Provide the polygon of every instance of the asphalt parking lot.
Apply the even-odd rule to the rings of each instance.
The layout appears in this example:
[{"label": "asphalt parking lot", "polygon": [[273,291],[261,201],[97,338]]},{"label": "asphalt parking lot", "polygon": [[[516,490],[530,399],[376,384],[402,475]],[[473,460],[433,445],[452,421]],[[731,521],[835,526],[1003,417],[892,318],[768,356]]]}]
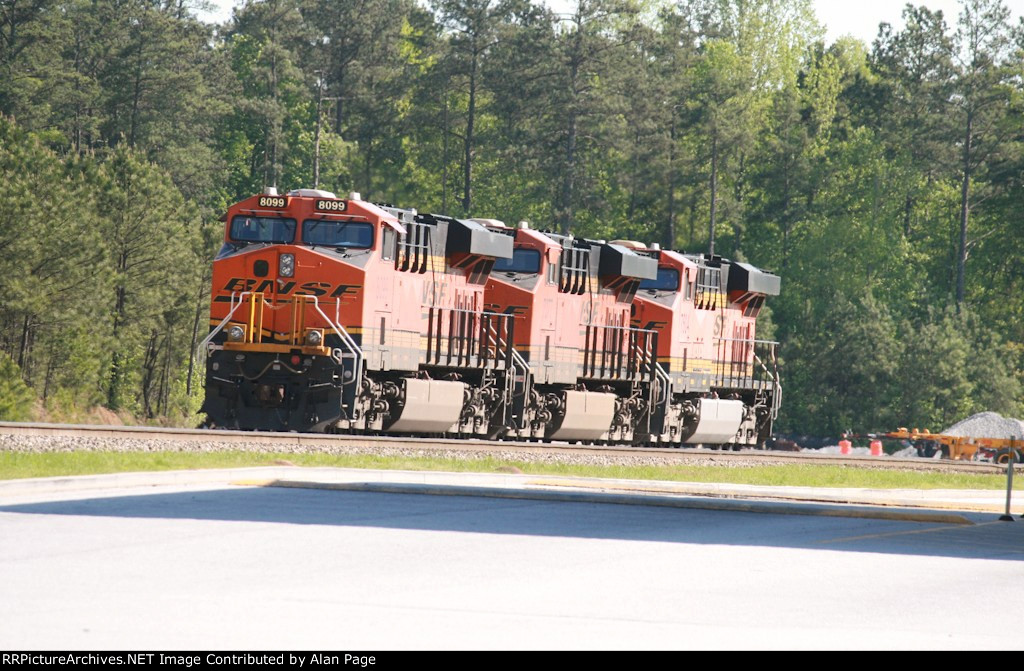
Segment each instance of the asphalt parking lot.
[{"label": "asphalt parking lot", "polygon": [[206,484],[51,493],[0,499],[0,565],[6,578],[0,586],[0,647],[11,649],[98,648],[562,649],[1014,649],[1022,644],[1011,628],[972,626],[970,622],[1016,622],[1024,594],[1019,578],[1024,551],[1024,523],[998,523],[992,514],[967,513],[969,524],[545,500]]}]

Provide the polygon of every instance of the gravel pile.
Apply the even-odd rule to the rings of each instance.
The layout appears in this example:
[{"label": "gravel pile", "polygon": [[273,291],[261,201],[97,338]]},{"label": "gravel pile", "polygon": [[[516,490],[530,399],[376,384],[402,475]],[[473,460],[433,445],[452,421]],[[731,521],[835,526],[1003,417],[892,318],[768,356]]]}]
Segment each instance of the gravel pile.
[{"label": "gravel pile", "polygon": [[967,418],[945,429],[942,433],[947,435],[976,438],[995,438],[999,439],[1020,438],[1024,437],[1024,421],[1011,418],[1005,418],[994,412],[982,412]]},{"label": "gravel pile", "polygon": [[[121,451],[128,452],[181,452],[208,453],[226,451],[240,451],[268,454],[297,454],[378,455],[392,457],[425,457],[456,460],[490,460],[514,462],[600,466],[680,466],[680,459],[656,455],[605,455],[557,452],[529,452],[461,449],[427,448],[408,446],[361,446],[320,444],[312,445],[266,442],[231,442],[212,440],[190,440],[144,439],[120,437],[52,436],[0,434],[0,451],[23,452]],[[762,460],[717,460],[700,459],[700,464],[731,467],[746,467],[764,465]]]}]

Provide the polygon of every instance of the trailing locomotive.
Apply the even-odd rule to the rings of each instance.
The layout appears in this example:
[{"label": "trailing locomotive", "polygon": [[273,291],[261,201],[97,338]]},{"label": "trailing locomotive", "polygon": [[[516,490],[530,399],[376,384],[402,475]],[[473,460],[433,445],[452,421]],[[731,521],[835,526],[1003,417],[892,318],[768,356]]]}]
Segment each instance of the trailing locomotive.
[{"label": "trailing locomotive", "polygon": [[272,191],[236,203],[227,211],[225,242],[214,261],[210,332],[200,347],[206,355],[206,399],[202,408],[209,426],[258,430],[421,434],[653,444],[759,445],[769,436],[780,398],[774,343],[755,340],[755,319],[766,296],[779,293],[778,276],[717,257],[685,255],[627,241],[605,242],[506,226],[494,220],[458,219],[365,202],[356,193],[343,200],[325,191],[302,189],[281,196]]}]

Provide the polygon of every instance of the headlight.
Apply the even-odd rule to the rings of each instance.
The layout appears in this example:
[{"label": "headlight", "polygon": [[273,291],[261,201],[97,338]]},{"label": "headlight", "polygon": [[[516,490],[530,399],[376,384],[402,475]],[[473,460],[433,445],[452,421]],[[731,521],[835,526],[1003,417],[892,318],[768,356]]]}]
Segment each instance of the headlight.
[{"label": "headlight", "polygon": [[295,265],[294,254],[281,254],[279,258],[279,275],[285,277],[291,277],[294,275]]},{"label": "headlight", "polygon": [[323,340],[322,333],[316,330],[312,330],[307,333],[306,337],[306,341],[308,345],[313,346],[319,346]]},{"label": "headlight", "polygon": [[228,340],[234,342],[240,342],[244,339],[245,331],[241,326],[235,325],[229,328],[227,334]]}]

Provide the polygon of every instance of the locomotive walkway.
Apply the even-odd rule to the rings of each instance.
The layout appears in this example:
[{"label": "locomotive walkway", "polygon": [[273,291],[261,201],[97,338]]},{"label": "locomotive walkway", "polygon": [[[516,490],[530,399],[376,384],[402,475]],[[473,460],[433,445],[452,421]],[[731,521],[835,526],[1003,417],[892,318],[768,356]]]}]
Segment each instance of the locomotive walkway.
[{"label": "locomotive walkway", "polygon": [[[155,472],[25,479],[0,482],[0,501],[10,501],[27,496],[33,498],[92,490],[180,486],[274,487],[409,494],[598,503],[778,514],[881,519],[968,525],[988,518],[977,513],[999,514],[1005,509],[1004,492],[972,490],[888,490],[693,483],[507,474],[487,474],[276,466],[266,467]],[[1024,499],[1011,508],[1016,515],[1024,511]]]}]

